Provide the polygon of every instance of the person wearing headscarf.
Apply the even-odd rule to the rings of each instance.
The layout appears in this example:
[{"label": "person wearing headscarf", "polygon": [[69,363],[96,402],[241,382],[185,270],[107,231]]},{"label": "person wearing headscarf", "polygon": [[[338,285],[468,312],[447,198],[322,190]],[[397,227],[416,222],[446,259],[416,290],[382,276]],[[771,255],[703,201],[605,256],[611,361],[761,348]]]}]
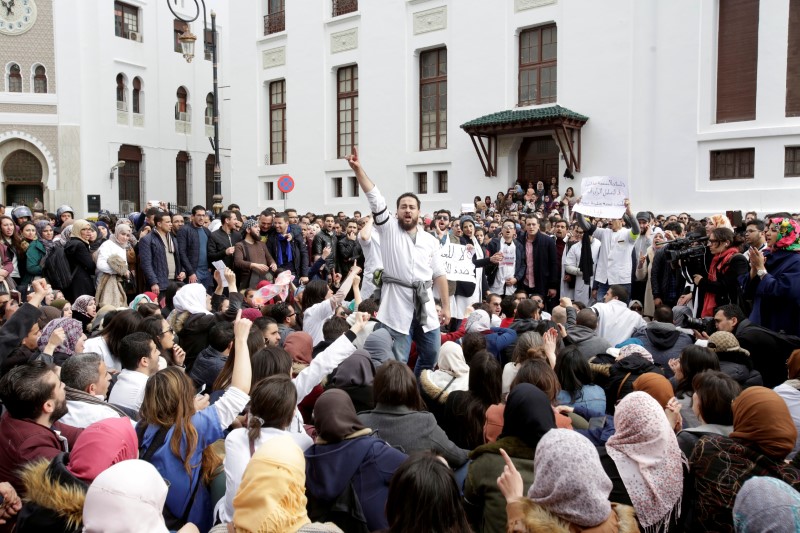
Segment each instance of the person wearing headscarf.
[{"label": "person wearing headscarf", "polygon": [[663,229],[656,227],[651,230],[652,245],[648,247],[644,254],[639,257],[635,274],[636,280],[641,282],[646,280],[645,294],[642,312],[643,316],[649,317],[653,317],[655,309],[654,300],[652,290],[652,277],[651,273],[655,255],[659,251],[663,248],[667,241]]},{"label": "person wearing headscarf", "polygon": [[284,345],[284,349],[291,355],[293,363],[305,365],[309,365],[312,360],[313,343],[311,336],[306,332],[292,332],[287,336]]},{"label": "person wearing headscarf", "polygon": [[736,533],[760,533],[764,532],[779,533],[795,533],[800,530],[800,493],[784,482],[770,477],[753,477],[744,483],[737,494],[733,510],[734,516],[734,526]]},{"label": "person wearing headscarf", "polygon": [[449,341],[442,344],[440,349],[437,370],[423,370],[420,377],[421,394],[429,410],[436,415],[438,411],[442,410],[450,393],[456,391],[467,391],[469,383],[469,373],[470,369],[465,360],[461,346],[454,342]]},{"label": "person wearing headscarf", "polygon": [[645,392],[655,399],[663,409],[667,407],[667,405],[674,396],[674,391],[672,385],[666,377],[660,374],[652,372],[648,372],[641,375],[633,382],[633,391],[638,391]]},{"label": "person wearing headscarf", "polygon": [[692,531],[708,531],[733,532],[733,501],[740,486],[754,476],[767,476],[784,481],[796,489],[800,488],[800,469],[797,465],[797,457],[791,465],[784,461],[796,443],[797,431],[784,401],[773,390],[756,386],[745,390],[733,401],[733,430],[728,437],[717,435],[703,435],[697,443],[690,459],[690,467],[694,480],[691,497],[693,504],[692,522],[686,526]]},{"label": "person wearing headscarf", "polygon": [[606,412],[612,416],[619,400],[634,391],[634,383],[639,376],[649,372],[663,374],[661,368],[655,364],[652,355],[643,347],[638,339],[629,339],[624,343],[620,343],[614,348],[609,348],[609,353],[615,352],[615,348],[619,348],[616,358],[612,358],[607,370],[605,370],[605,361],[609,360],[609,356],[597,356],[589,361],[595,373],[606,373],[609,377],[603,386],[606,394]]},{"label": "person wearing headscarf", "polygon": [[546,433],[556,427],[555,416],[548,396],[539,388],[529,383],[520,383],[512,389],[507,399],[504,414],[503,429],[499,439],[495,442],[478,447],[470,455],[470,463],[464,489],[467,510],[474,530],[489,533],[501,533],[506,531],[506,501],[497,486],[497,478],[503,473],[505,462],[500,453],[501,449],[505,451],[516,468],[522,476],[525,486],[530,486],[534,479],[534,462],[536,450],[540,440]]},{"label": "person wearing headscarf", "polygon": [[795,425],[798,431],[798,437],[791,453],[789,454],[788,459],[792,459],[797,455],[800,450],[800,349],[793,351],[787,362],[788,374],[788,380],[782,384],[773,389],[786,403]]},{"label": "person wearing headscarf", "polygon": [[[247,532],[274,533],[314,531],[319,532],[338,532],[343,531],[331,523],[321,524],[311,522],[307,511],[306,482],[306,466],[302,450],[287,436],[276,436],[260,446],[250,459],[233,502],[233,525],[236,531]],[[212,529],[213,533],[230,531],[223,525]]]},{"label": "person wearing headscarf", "polygon": [[[306,491],[310,519],[320,521],[333,521],[345,531],[361,530],[365,525],[369,532],[389,527],[384,512],[391,475],[406,460],[407,456],[372,434],[372,430],[364,426],[357,416],[350,397],[343,390],[329,389],[320,396],[314,407],[314,423],[317,433],[316,443],[305,452],[306,464]],[[345,507],[350,513],[332,513],[333,506]],[[359,516],[356,503],[360,505],[362,511]]]},{"label": "person wearing headscarf", "polygon": [[393,340],[387,328],[380,328],[378,329],[373,329],[373,332],[369,334],[364,342],[363,348],[370,354],[370,357],[376,369],[389,360],[394,360],[393,345]]},{"label": "person wearing headscarf", "polygon": [[[522,478],[512,462],[506,458],[506,468],[497,483],[507,502],[507,532],[531,532],[548,531],[579,532],[584,531],[618,533],[638,531],[634,509],[628,505],[609,502],[613,484],[604,472],[596,450],[588,440],[573,431],[565,429],[553,429],[544,435],[537,446],[534,462],[533,481],[524,499]],[[563,471],[565,463],[569,463],[569,472],[566,476]]]},{"label": "person wearing headscarf", "polygon": [[95,295],[95,286],[92,278],[95,273],[96,267],[89,248],[89,240],[93,231],[88,221],[80,219],[73,222],[69,239],[64,246],[64,252],[70,269],[73,274],[71,283],[66,287],[61,287],[67,300],[72,301],[83,295]]},{"label": "person wearing headscarf", "polygon": [[647,533],[667,531],[680,515],[685,459],[680,449],[672,427],[659,403],[646,392],[633,392],[622,399],[617,407],[614,420],[615,432],[600,450],[600,460],[607,475],[612,481],[611,499],[616,502],[633,505],[639,522]]},{"label": "person wearing headscarf", "polygon": [[84,295],[79,297],[73,302],[72,307],[73,315],[71,317],[80,321],[84,330],[87,331],[89,325],[96,315],[97,305],[94,295]]},{"label": "person wearing headscarf", "polygon": [[373,396],[373,384],[375,377],[375,369],[367,351],[362,349],[355,351],[338,366],[331,374],[326,387],[344,390],[350,397],[354,405],[356,412],[366,411],[375,408]]},{"label": "person wearing headscarf", "polygon": [[486,344],[486,348],[501,364],[505,362],[502,358],[503,351],[508,347],[513,345],[517,340],[517,331],[509,328],[491,327],[491,319],[486,311],[478,309],[472,312],[466,319],[466,333],[481,333],[485,336]]},{"label": "person wearing headscarf", "polygon": [[127,294],[125,288],[125,283],[132,275],[128,267],[127,249],[132,232],[130,226],[123,224],[117,224],[114,233],[99,247],[96,265],[97,285],[96,298],[98,306],[111,305],[117,307],[124,307],[127,302]]},{"label": "person wearing headscarf", "polygon": [[35,223],[38,238],[30,243],[26,255],[26,265],[28,273],[37,276],[42,276],[43,261],[47,254],[52,250],[55,245],[53,239],[54,235],[52,225],[47,221],[42,220]]},{"label": "person wearing headscarf", "polygon": [[55,351],[52,356],[52,361],[48,361],[60,366],[68,358],[77,353],[82,353],[84,343],[86,339],[81,323],[77,320],[70,318],[61,318],[49,322],[42,331],[37,343],[40,351],[44,352],[54,331],[60,328],[63,332],[64,341],[56,347]]},{"label": "person wearing headscarf", "polygon": [[749,318],[751,322],[768,328],[776,332],[781,331],[793,335],[800,335],[800,223],[792,219],[773,218],[765,227],[765,237],[769,248],[763,252],[753,248],[749,249],[750,269],[748,274],[743,277],[745,299],[753,299],[753,307]]},{"label": "person wearing headscarf", "polygon": [[40,330],[44,329],[47,324],[52,321],[62,317],[62,311],[54,306],[46,305],[42,305],[39,309],[40,313],[40,317],[38,322]]},{"label": "person wearing headscarf", "polygon": [[138,441],[130,420],[126,418],[114,418],[101,421],[91,425],[82,432],[69,453],[62,452],[52,459],[41,459],[27,464],[20,475],[25,488],[25,504],[18,517],[16,531],[20,533],[48,531],[82,532],[82,516],[87,489],[94,479],[103,471],[115,464],[138,457]]},{"label": "person wearing headscarf", "polygon": [[[83,533],[169,533],[162,514],[168,491],[168,486],[155,467],[146,461],[136,459],[119,462],[98,475],[87,490],[83,511]],[[200,531],[192,524],[187,524],[177,533],[190,533]]]}]

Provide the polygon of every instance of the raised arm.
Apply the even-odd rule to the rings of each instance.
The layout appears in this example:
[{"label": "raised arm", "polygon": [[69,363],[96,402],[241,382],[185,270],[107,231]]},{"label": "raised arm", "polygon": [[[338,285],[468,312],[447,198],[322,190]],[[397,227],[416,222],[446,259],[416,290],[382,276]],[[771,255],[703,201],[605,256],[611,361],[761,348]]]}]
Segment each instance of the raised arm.
[{"label": "raised arm", "polygon": [[252,324],[252,322],[241,317],[241,311],[240,309],[234,322],[234,335],[235,355],[231,379],[231,386],[236,388],[247,394],[249,393],[252,379],[252,371],[248,346],[247,341]]},{"label": "raised arm", "polygon": [[356,178],[362,190],[366,193],[370,192],[375,186],[374,184],[367,175],[361,165],[358,154],[358,150],[356,146],[353,146],[352,154],[345,157],[352,170],[355,172]]}]

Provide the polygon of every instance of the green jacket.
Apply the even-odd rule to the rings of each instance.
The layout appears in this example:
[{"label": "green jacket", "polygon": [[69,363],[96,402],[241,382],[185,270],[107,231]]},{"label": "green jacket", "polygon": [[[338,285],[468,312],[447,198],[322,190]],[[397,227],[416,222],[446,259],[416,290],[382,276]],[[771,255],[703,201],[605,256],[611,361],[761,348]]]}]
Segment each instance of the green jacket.
[{"label": "green jacket", "polygon": [[534,450],[517,437],[505,437],[477,448],[469,455],[472,460],[469,467],[464,489],[464,497],[469,518],[476,533],[505,533],[507,520],[505,499],[497,486],[497,478],[502,474],[505,463],[499,452],[500,448],[504,449],[521,475],[525,492],[532,485],[534,477]]},{"label": "green jacket", "polygon": [[30,243],[26,253],[26,263],[27,273],[30,277],[32,281],[35,276],[42,276],[42,268],[40,265],[41,260],[45,255],[46,251],[43,245],[38,239]]}]

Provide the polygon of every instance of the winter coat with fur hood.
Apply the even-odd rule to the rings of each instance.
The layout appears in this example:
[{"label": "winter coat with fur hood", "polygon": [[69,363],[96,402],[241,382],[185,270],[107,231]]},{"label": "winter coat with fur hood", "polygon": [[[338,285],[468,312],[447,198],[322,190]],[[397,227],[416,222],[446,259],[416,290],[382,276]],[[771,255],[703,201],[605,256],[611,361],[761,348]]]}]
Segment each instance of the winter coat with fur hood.
[{"label": "winter coat with fur hood", "polygon": [[523,498],[507,505],[508,522],[506,530],[510,533],[525,533],[529,532],[546,533],[639,533],[639,528],[636,520],[634,508],[630,506],[612,503],[612,512],[604,522],[596,526],[585,528],[568,522],[539,505],[526,498]]},{"label": "winter coat with fur hood", "polygon": [[49,532],[78,533],[82,530],[82,513],[88,485],[68,471],[69,454],[63,452],[50,461],[43,459],[30,463],[21,471],[21,478],[25,488],[24,505],[18,516],[16,531],[20,533],[36,533],[45,531]]}]

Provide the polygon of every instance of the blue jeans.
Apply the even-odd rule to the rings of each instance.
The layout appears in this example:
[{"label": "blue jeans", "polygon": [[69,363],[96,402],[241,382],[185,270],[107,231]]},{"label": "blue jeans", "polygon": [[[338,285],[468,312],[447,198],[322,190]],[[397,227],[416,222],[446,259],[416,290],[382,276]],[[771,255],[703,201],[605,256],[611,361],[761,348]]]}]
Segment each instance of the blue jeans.
[{"label": "blue jeans", "polygon": [[391,328],[386,327],[394,341],[393,346],[393,351],[396,359],[404,363],[408,362],[409,355],[412,339],[416,342],[417,352],[418,355],[414,371],[418,379],[423,369],[428,369],[432,370],[437,363],[439,350],[441,345],[441,332],[439,327],[426,333],[415,317],[412,321],[409,332],[405,333],[399,332]]},{"label": "blue jeans", "polygon": [[198,268],[196,274],[198,282],[205,286],[207,292],[211,293],[214,289],[214,282],[213,275],[208,269]]},{"label": "blue jeans", "polygon": [[[597,302],[604,302],[604,297],[610,287],[610,285],[606,283],[599,283],[598,285],[597,298]],[[631,283],[626,284],[618,284],[625,288],[628,293],[629,297],[625,302],[626,304],[629,303],[631,288]]]}]

